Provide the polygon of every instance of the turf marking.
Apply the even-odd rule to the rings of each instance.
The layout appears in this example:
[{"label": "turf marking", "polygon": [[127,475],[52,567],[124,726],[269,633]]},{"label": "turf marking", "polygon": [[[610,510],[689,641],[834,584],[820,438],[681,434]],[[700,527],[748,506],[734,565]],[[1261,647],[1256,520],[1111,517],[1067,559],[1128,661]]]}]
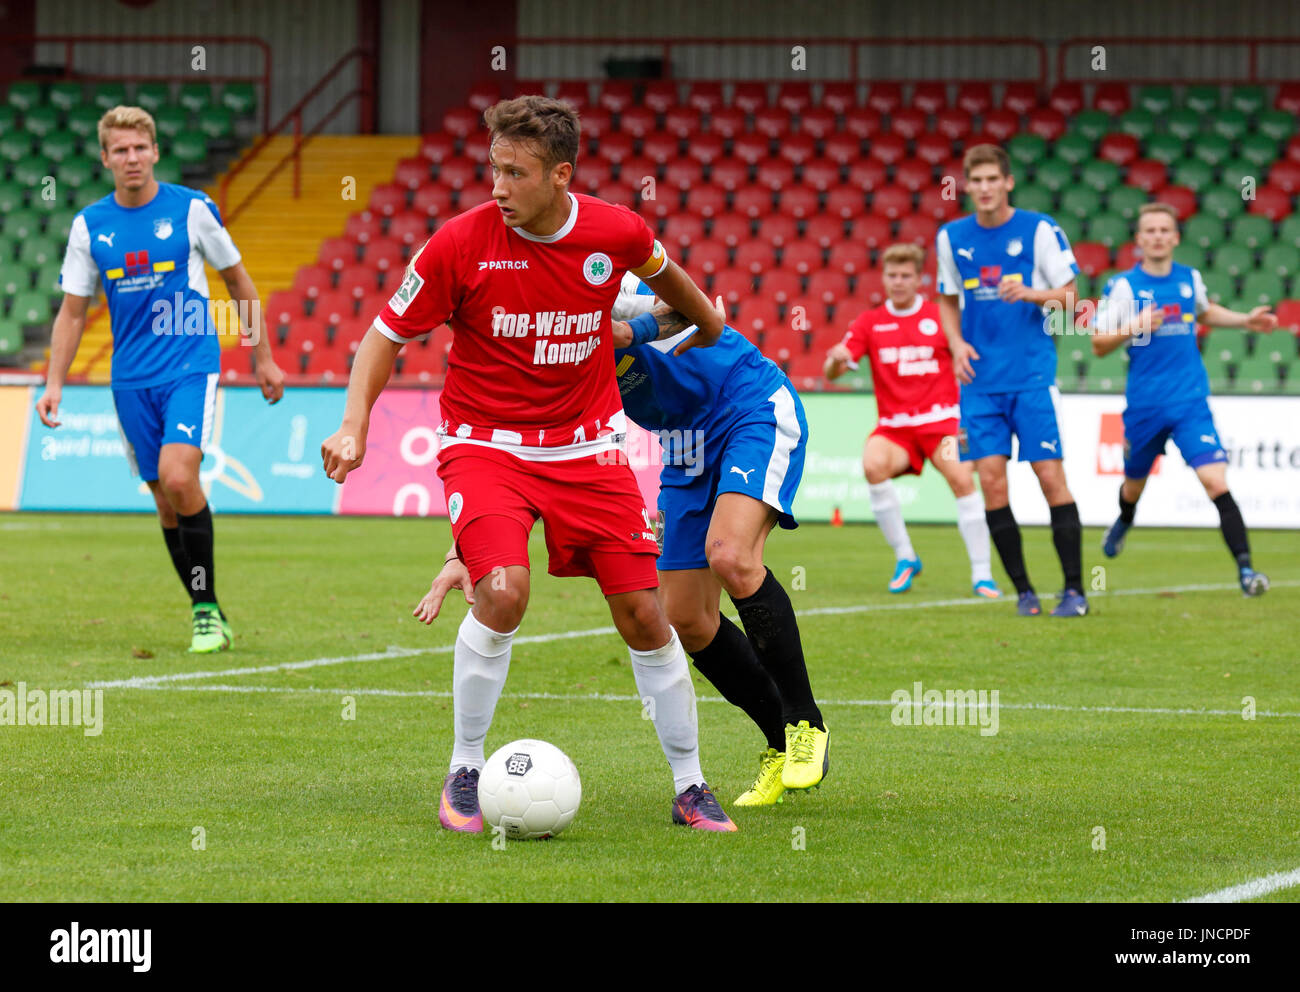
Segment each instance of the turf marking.
[{"label": "turf marking", "polygon": [[1300,868],[1260,877],[1238,885],[1222,889],[1200,896],[1182,901],[1188,903],[1231,903],[1260,898],[1273,892],[1300,885]]}]

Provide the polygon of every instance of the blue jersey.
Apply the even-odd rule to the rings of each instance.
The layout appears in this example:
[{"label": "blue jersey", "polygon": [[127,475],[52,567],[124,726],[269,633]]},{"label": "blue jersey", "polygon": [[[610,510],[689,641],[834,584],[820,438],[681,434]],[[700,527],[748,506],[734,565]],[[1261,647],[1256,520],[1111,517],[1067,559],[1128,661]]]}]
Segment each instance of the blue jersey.
[{"label": "blue jersey", "polygon": [[101,281],[108,301],[114,346],[110,372],[114,389],[136,389],[160,385],[191,374],[220,372],[220,351],[210,311],[204,261],[221,270],[240,262],[240,255],[223,225],[216,205],[202,191],[160,182],[157,195],[148,203],[138,207],[121,207],[111,194],[79,211],[73,222],[60,279],[64,293],[93,298]]},{"label": "blue jersey", "polygon": [[1098,330],[1110,330],[1129,322],[1151,303],[1163,311],[1163,321],[1152,335],[1132,338],[1129,344],[1129,363],[1126,387],[1127,406],[1135,408],[1167,407],[1207,397],[1209,393],[1208,377],[1196,340],[1196,318],[1210,303],[1200,272],[1188,266],[1173,262],[1169,275],[1153,276],[1138,265],[1109,279],[1095,322]]},{"label": "blue jersey", "polygon": [[981,227],[973,215],[947,223],[939,231],[936,242],[939,293],[959,297],[962,336],[981,357],[973,361],[974,381],[962,389],[985,393],[1011,392],[1054,385],[1057,362],[1056,347],[1046,328],[1045,309],[1030,302],[1007,303],[998,297],[998,284],[1007,276],[1021,281],[1036,289],[1056,289],[1075,279],[1079,270],[1065,235],[1050,216],[1016,208],[1007,222],[992,228]]}]

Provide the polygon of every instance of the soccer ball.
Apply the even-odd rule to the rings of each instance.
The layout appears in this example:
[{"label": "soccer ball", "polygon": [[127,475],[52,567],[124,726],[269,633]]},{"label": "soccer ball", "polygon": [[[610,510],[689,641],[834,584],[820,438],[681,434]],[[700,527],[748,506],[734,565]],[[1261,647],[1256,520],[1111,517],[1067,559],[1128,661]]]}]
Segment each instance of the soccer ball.
[{"label": "soccer ball", "polygon": [[581,782],[575,765],[562,751],[549,743],[523,738],[505,745],[490,756],[480,774],[478,796],[484,823],[491,828],[500,828],[507,837],[514,839],[550,838],[560,833],[573,820],[581,801]]}]

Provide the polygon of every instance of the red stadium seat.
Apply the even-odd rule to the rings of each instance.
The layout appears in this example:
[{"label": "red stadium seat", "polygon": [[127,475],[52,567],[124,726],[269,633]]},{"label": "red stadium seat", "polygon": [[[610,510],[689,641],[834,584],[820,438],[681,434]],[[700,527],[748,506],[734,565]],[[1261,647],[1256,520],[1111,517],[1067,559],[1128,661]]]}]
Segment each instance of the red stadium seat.
[{"label": "red stadium seat", "polygon": [[614,113],[621,113],[631,106],[635,101],[635,92],[631,82],[624,80],[608,80],[602,84],[596,104]]},{"label": "red stadium seat", "polygon": [[823,107],[809,107],[800,114],[799,121],[799,133],[804,134],[818,140],[824,139],[834,131],[836,126],[836,115],[830,109]]},{"label": "red stadium seat", "polygon": [[445,374],[445,353],[440,353],[429,343],[413,342],[404,346],[398,358],[401,365],[401,375],[418,378],[425,374],[430,377]]},{"label": "red stadium seat", "polygon": [[767,331],[781,327],[781,320],[776,302],[769,297],[756,296],[741,300],[736,315],[730,325],[752,342],[759,343]]},{"label": "red stadium seat", "polygon": [[556,99],[569,103],[573,108],[581,114],[590,105],[590,87],[587,81],[582,80],[561,81],[554,95]]},{"label": "red stadium seat", "polygon": [[1077,82],[1063,81],[1056,84],[1051,91],[1048,98],[1048,105],[1058,110],[1068,118],[1072,117],[1084,108],[1084,98],[1082,85]]},{"label": "red stadium seat", "polygon": [[868,143],[868,156],[881,162],[887,166],[895,164],[903,159],[907,153],[907,143],[901,136],[891,133],[882,133],[871,139]]},{"label": "red stadium seat", "polygon": [[573,184],[574,190],[597,194],[603,184],[613,181],[613,171],[612,164],[599,156],[580,156],[577,168],[574,174]]},{"label": "red stadium seat", "polygon": [[462,212],[480,204],[493,200],[493,186],[487,182],[475,182],[466,185],[460,189],[457,201],[457,210]]},{"label": "red stadium seat", "polygon": [[802,292],[801,278],[798,273],[791,268],[783,267],[779,268],[771,268],[763,273],[759,288],[761,294],[780,303],[784,303],[799,296]]},{"label": "red stadium seat", "polygon": [[748,182],[751,169],[749,164],[733,156],[728,156],[714,161],[710,168],[710,180],[726,189],[734,189]]},{"label": "red stadium seat", "polygon": [[[1116,253],[1115,262],[1115,269],[1126,270],[1132,268],[1139,260],[1139,255],[1135,243],[1129,242],[1119,247]],[[1077,258],[1077,244],[1074,248]],[[1101,287],[1096,291],[1100,295]],[[1083,267],[1081,262],[1079,267]]]},{"label": "red stadium seat", "polygon": [[705,133],[693,137],[687,144],[687,154],[703,164],[707,165],[723,157],[724,149],[724,141],[722,137],[716,134]]},{"label": "red stadium seat", "polygon": [[759,238],[779,247],[799,237],[798,223],[795,217],[786,213],[777,212],[764,217],[760,224],[757,234]]},{"label": "red stadium seat", "polygon": [[831,268],[815,270],[810,276],[808,286],[808,295],[827,304],[835,302],[849,294],[848,278],[844,271]]},{"label": "red stadium seat", "polygon": [[619,129],[622,133],[637,137],[643,137],[655,130],[657,126],[657,115],[648,107],[638,105],[629,107],[619,115]]},{"label": "red stadium seat", "polygon": [[1134,161],[1129,165],[1125,178],[1125,183],[1139,188],[1149,193],[1165,185],[1167,178],[1167,166],[1162,162],[1155,159],[1139,159]]},{"label": "red stadium seat", "polygon": [[890,116],[889,131],[909,141],[914,140],[926,131],[927,116],[923,111],[913,108],[901,108]]},{"label": "red stadium seat", "polygon": [[878,187],[872,192],[871,211],[892,219],[898,219],[912,211],[912,193],[905,188],[894,184],[886,184]]},{"label": "red stadium seat", "polygon": [[414,211],[409,211],[396,215],[389,221],[388,236],[408,245],[415,245],[422,244],[430,235],[427,216]]},{"label": "red stadium seat", "polygon": [[947,106],[948,99],[947,84],[941,81],[926,81],[915,84],[912,95],[911,106],[925,115],[934,115]]},{"label": "red stadium seat", "polygon": [[490,174],[490,168],[487,164],[490,154],[491,141],[489,133],[484,130],[478,130],[467,136],[462,143],[461,154],[479,166],[481,172]]},{"label": "red stadium seat", "polygon": [[281,290],[269,294],[266,307],[265,318],[267,326],[273,329],[286,328],[295,320],[304,317],[303,296],[295,290]]},{"label": "red stadium seat", "polygon": [[407,189],[395,183],[382,183],[375,186],[372,190],[368,205],[370,211],[381,216],[389,216],[406,209]]},{"label": "red stadium seat", "polygon": [[867,214],[855,219],[851,225],[848,240],[871,250],[882,249],[892,241],[891,225],[887,219],[877,214]]},{"label": "red stadium seat", "polygon": [[745,81],[734,84],[730,104],[749,114],[754,114],[761,108],[768,105],[768,88],[766,83],[757,81]]},{"label": "red stadium seat", "polygon": [[314,347],[325,347],[329,344],[331,330],[323,318],[318,316],[308,317],[298,315],[289,328],[289,332],[286,341],[294,351],[299,351],[304,343],[311,342]]},{"label": "red stadium seat", "polygon": [[726,191],[720,186],[710,183],[703,183],[692,187],[687,193],[685,203],[685,209],[703,217],[710,217],[721,213],[727,209],[727,202]]},{"label": "red stadium seat", "polygon": [[844,221],[828,212],[813,215],[807,219],[804,237],[826,248],[844,238]]},{"label": "red stadium seat", "polygon": [[378,287],[378,272],[374,269],[366,266],[345,269],[340,273],[338,286],[338,290],[356,299],[360,299],[368,293],[376,291]]},{"label": "red stadium seat", "polygon": [[920,136],[914,144],[915,159],[932,166],[936,166],[950,158],[952,154],[952,143],[949,138],[941,134],[930,132]]},{"label": "red stadium seat", "polygon": [[438,167],[438,180],[454,189],[459,189],[468,184],[475,181],[477,177],[477,163],[466,156],[461,155],[445,159]]},{"label": "red stadium seat", "polygon": [[787,81],[779,85],[775,102],[777,106],[793,114],[801,114],[812,105],[811,85],[807,82]]},{"label": "red stadium seat", "polygon": [[687,189],[704,181],[704,172],[702,164],[693,159],[681,157],[675,157],[664,166],[664,182],[677,189]]},{"label": "red stadium seat", "polygon": [[811,135],[802,133],[785,134],[778,142],[777,154],[782,158],[796,164],[803,164],[816,156],[816,142]]},{"label": "red stadium seat", "polygon": [[712,273],[729,267],[729,253],[726,246],[720,242],[712,241],[702,241],[692,245],[687,256],[691,269],[708,273]]},{"label": "red stadium seat", "polygon": [[660,239],[673,248],[680,249],[705,239],[704,221],[698,214],[676,211],[668,214],[665,226]]},{"label": "red stadium seat", "polygon": [[357,243],[345,238],[327,238],[322,241],[318,257],[320,264],[332,270],[340,270],[347,266],[356,265],[357,251]]},{"label": "red stadium seat", "polygon": [[515,97],[529,95],[547,95],[548,86],[544,80],[534,79],[517,79],[509,91],[511,96]]},{"label": "red stadium seat", "polygon": [[[1025,130],[1032,134],[1037,135],[1050,142],[1055,142],[1065,133],[1067,126],[1067,119],[1060,111],[1050,107],[1034,108],[1028,115]],[[1006,108],[1005,113],[1015,113]]]},{"label": "red stadium seat", "polygon": [[1111,257],[1111,251],[1105,244],[1085,241],[1076,243],[1072,246],[1075,257],[1080,269],[1091,277],[1095,277],[1110,267]]},{"label": "red stadium seat", "polygon": [[845,131],[855,137],[862,139],[872,138],[882,131],[883,123],[880,111],[872,107],[859,107],[851,109],[844,114]]},{"label": "red stadium seat", "polygon": [[1197,212],[1197,198],[1195,192],[1184,186],[1170,185],[1157,190],[1153,195],[1154,200],[1172,205],[1178,213],[1178,219],[1183,222]]},{"label": "red stadium seat", "polygon": [[1036,84],[1029,82],[1009,82],[1005,84],[1001,106],[1005,109],[1020,115],[1025,115],[1029,113],[1038,105],[1039,97]]},{"label": "red stadium seat", "polygon": [[1272,186],[1265,186],[1258,189],[1254,200],[1249,202],[1248,211],[1253,214],[1263,215],[1275,223],[1279,222],[1292,213],[1294,209],[1293,198],[1283,190]]},{"label": "red stadium seat", "polygon": [[868,211],[864,190],[854,185],[846,184],[837,186],[828,191],[825,208],[825,212],[829,216],[843,220],[850,220]]},{"label": "red stadium seat", "polygon": [[1127,112],[1132,107],[1127,83],[1099,83],[1093,96],[1093,107],[1108,114],[1117,115]]},{"label": "red stadium seat", "polygon": [[861,139],[850,134],[836,133],[829,136],[824,142],[823,149],[825,157],[838,164],[845,165],[855,162],[861,155]]},{"label": "red stadium seat", "polygon": [[828,267],[853,275],[867,270],[870,266],[868,250],[865,244],[852,241],[843,241],[831,246],[827,263]]},{"label": "red stadium seat", "polygon": [[1300,115],[1300,82],[1282,82],[1279,87],[1274,105],[1275,109],[1281,110],[1296,115]]},{"label": "red stadium seat", "polygon": [[366,210],[349,216],[345,225],[344,236],[350,239],[364,244],[373,238],[384,236],[380,218],[370,211]]},{"label": "red stadium seat", "polygon": [[631,135],[620,131],[613,131],[602,137],[597,144],[597,154],[611,162],[618,163],[634,155],[635,143]]},{"label": "red stadium seat", "polygon": [[818,190],[824,190],[840,182],[840,166],[830,158],[813,158],[804,163],[802,170],[802,182],[806,185]]},{"label": "red stadium seat", "polygon": [[819,198],[817,192],[811,188],[799,185],[793,185],[780,191],[779,196],[779,211],[799,219],[810,217],[817,213],[819,206]]},{"label": "red stadium seat", "polygon": [[585,145],[590,143],[591,139],[600,139],[613,130],[613,115],[608,109],[601,107],[591,107],[581,115],[580,130],[582,140]]},{"label": "red stadium seat", "polygon": [[757,110],[754,115],[754,132],[772,138],[781,138],[792,131],[792,118],[790,112],[779,107],[764,107]]},{"label": "red stadium seat", "polygon": [[[982,132],[994,138],[996,142],[1001,143],[1006,141],[1020,130],[1020,118],[1009,110],[998,109],[989,112],[983,116]],[[967,142],[967,147],[973,143],[973,139]]]},{"label": "red stadium seat", "polygon": [[453,212],[452,203],[452,192],[451,188],[441,183],[432,183],[422,187],[416,191],[411,208],[428,216],[446,217]]},{"label": "red stadium seat", "polygon": [[776,263],[775,251],[771,245],[763,241],[751,240],[737,247],[734,262],[735,267],[752,272],[756,274],[775,267]]},{"label": "red stadium seat", "polygon": [[805,274],[823,267],[823,248],[815,242],[805,239],[801,239],[788,243],[783,248],[781,267]]},{"label": "red stadium seat", "polygon": [[755,181],[759,184],[778,191],[793,184],[795,180],[795,168],[793,163],[787,159],[774,157],[759,161],[756,165],[755,172]]},{"label": "red stadium seat", "polygon": [[718,109],[724,105],[722,86],[721,82],[705,81],[690,82],[686,103],[706,114]]},{"label": "red stadium seat", "polygon": [[643,92],[642,103],[659,113],[667,113],[670,109],[679,105],[678,84],[672,80],[655,80],[645,84]]},{"label": "red stadium seat", "polygon": [[[313,298],[333,288],[332,273],[333,267],[324,264],[301,266],[295,274],[291,292],[296,296],[300,297]],[[339,239],[341,243],[345,243],[345,239]]]},{"label": "red stadium seat", "polygon": [[854,288],[854,298],[866,304],[862,309],[878,306],[883,303],[886,296],[883,281],[883,271],[879,269],[863,269],[858,272]]},{"label": "red stadium seat", "polygon": [[[597,193],[599,198],[613,204],[622,205],[634,210],[638,209],[643,193],[648,191],[648,186],[640,183],[634,184],[620,181],[606,184]],[[671,190],[656,190],[657,198],[663,197],[664,192],[669,192],[669,201],[674,208],[676,204],[676,196],[671,194]]]},{"label": "red stadium seat", "polygon": [[895,169],[894,182],[914,192],[930,185],[933,181],[931,164],[918,158],[910,158],[899,162]]},{"label": "red stadium seat", "polygon": [[458,107],[450,110],[444,115],[442,123],[443,130],[458,138],[463,138],[481,126],[481,114],[470,107]]},{"label": "red stadium seat", "polygon": [[456,146],[456,137],[444,131],[430,134],[423,136],[420,147],[420,155],[434,162],[440,162],[454,154]]},{"label": "red stadium seat", "polygon": [[1122,167],[1128,166],[1139,158],[1140,150],[1138,139],[1134,135],[1119,133],[1112,133],[1103,137],[1097,150],[1096,157],[1102,160],[1112,162]]},{"label": "red stadium seat", "polygon": [[736,305],[739,301],[752,295],[754,291],[754,277],[752,273],[740,268],[729,267],[716,270],[713,280],[712,294],[723,296],[725,302],[730,306]]},{"label": "red stadium seat", "polygon": [[400,160],[394,170],[394,179],[396,183],[410,189],[415,189],[432,178],[431,161],[421,156]]},{"label": "red stadium seat", "polygon": [[733,142],[732,149],[732,154],[752,165],[769,156],[771,146],[771,140],[765,136],[752,134],[743,134],[736,137]]},{"label": "red stadium seat", "polygon": [[1293,195],[1300,193],[1300,162],[1281,159],[1274,162],[1270,167],[1268,173],[1268,185]]},{"label": "red stadium seat", "polygon": [[330,325],[336,326],[355,315],[356,299],[349,293],[339,290],[332,290],[322,294],[314,301],[312,316],[321,320]]},{"label": "red stadium seat", "polygon": [[992,94],[990,84],[982,82],[964,82],[959,85],[957,95],[953,105],[969,115],[976,116],[986,114],[992,107]]},{"label": "red stadium seat", "polygon": [[936,117],[935,126],[935,133],[952,141],[963,141],[972,133],[973,127],[971,116],[964,109],[954,108],[942,112]]},{"label": "red stadium seat", "polygon": [[711,114],[709,118],[708,133],[719,137],[733,139],[746,131],[746,115],[744,111],[733,107],[723,107]]},{"label": "red stadium seat", "polygon": [[1285,150],[1285,159],[1289,161],[1300,162],[1300,135],[1296,135],[1290,139]]},{"label": "red stadium seat", "polygon": [[733,210],[751,217],[761,217],[772,211],[772,192],[765,187],[755,184],[747,184],[737,188],[733,195]]},{"label": "red stadium seat", "polygon": [[[393,294],[392,290],[386,291],[373,291],[362,297],[357,304],[357,310],[358,326],[364,323],[365,326],[360,328],[360,336],[364,336],[365,332],[375,317],[379,315],[390,299]],[[396,273],[393,278],[394,283],[400,284],[400,273]]]},{"label": "red stadium seat", "polygon": [[919,213],[904,216],[900,221],[896,235],[896,240],[900,242],[909,242],[928,249],[934,242],[938,227],[937,221],[933,218]]},{"label": "red stadium seat", "polygon": [[618,171],[618,180],[631,185],[638,186],[642,184],[648,176],[657,180],[660,167],[660,163],[654,159],[643,155],[635,155],[624,159],[620,164]]},{"label": "red stadium seat", "polygon": [[690,139],[702,130],[702,118],[699,110],[686,106],[673,106],[665,111],[664,124],[665,131],[679,138]]},{"label": "red stadium seat", "polygon": [[821,105],[837,114],[845,114],[851,109],[859,105],[859,101],[856,82],[828,82],[822,84]]},{"label": "red stadium seat", "polygon": [[1275,311],[1278,318],[1278,331],[1288,331],[1294,334],[1300,334],[1300,300],[1285,300],[1276,302]]},{"label": "red stadium seat", "polygon": [[944,197],[944,190],[943,186],[932,186],[920,191],[916,211],[920,215],[942,222],[953,218],[962,212],[960,199]]},{"label": "red stadium seat", "polygon": [[383,238],[372,242],[366,246],[364,260],[367,265],[376,267],[381,271],[403,268],[406,261],[404,247],[401,242],[390,238]]},{"label": "red stadium seat", "polygon": [[865,105],[875,110],[880,114],[887,115],[891,114],[903,105],[901,84],[895,82],[877,82],[870,85]]},{"label": "red stadium seat", "polygon": [[746,215],[735,212],[725,212],[715,216],[712,221],[710,235],[712,239],[723,243],[729,247],[735,247],[747,241],[752,237],[751,230],[751,219]]}]

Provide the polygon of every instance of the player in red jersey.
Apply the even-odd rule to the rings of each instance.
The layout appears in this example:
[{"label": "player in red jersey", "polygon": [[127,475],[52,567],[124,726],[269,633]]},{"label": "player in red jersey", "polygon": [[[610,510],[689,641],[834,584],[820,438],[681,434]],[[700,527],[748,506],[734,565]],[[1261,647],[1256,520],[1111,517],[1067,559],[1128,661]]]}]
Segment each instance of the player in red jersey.
[{"label": "player in red jersey", "polygon": [[990,599],[1001,595],[992,579],[988,530],[981,496],[975,490],[971,467],[958,459],[959,396],[948,346],[940,324],[938,306],[918,294],[924,259],[923,250],[912,243],[889,246],[882,256],[883,280],[889,300],[882,306],[863,312],[853,321],[843,341],[828,350],[824,375],[834,381],[865,354],[869,358],[878,407],[878,424],[865,443],[863,461],[873,512],[898,561],[888,589],[897,594],[908,590],[923,567],[910,542],[892,479],[903,474],[920,474],[927,458],[944,477],[956,497],[959,529],[971,560],[973,592]]},{"label": "player in red jersey", "polygon": [[702,329],[678,350],[717,342],[723,319],[682,269],[669,260],[643,220],[629,209],[568,191],[580,142],[577,116],[567,105],[544,97],[527,95],[487,109],[494,199],[445,222],[412,260],[403,282],[364,337],[353,365],[342,426],[321,446],[325,471],[339,483],[363,461],[370,408],[388,380],[399,348],[448,321],[455,335],[441,401],[439,475],[444,484],[454,542],[441,578],[466,572],[475,599],[457,634],[453,679],[455,742],[440,804],[439,822],[450,831],[482,832],[477,790],[485,739],[508,669],[512,641],[529,598],[528,536],[537,518],[544,522],[551,575],[595,577],[608,601],[616,628],[628,645],[639,694],[651,716],[675,780],[674,821],[705,830],[735,830],[704,781],[698,757],[695,698],[685,654],[655,595],[657,542],[634,476],[625,460],[608,455],[622,446],[626,422],[615,377],[609,314],[625,270],[651,281],[661,297]]}]

